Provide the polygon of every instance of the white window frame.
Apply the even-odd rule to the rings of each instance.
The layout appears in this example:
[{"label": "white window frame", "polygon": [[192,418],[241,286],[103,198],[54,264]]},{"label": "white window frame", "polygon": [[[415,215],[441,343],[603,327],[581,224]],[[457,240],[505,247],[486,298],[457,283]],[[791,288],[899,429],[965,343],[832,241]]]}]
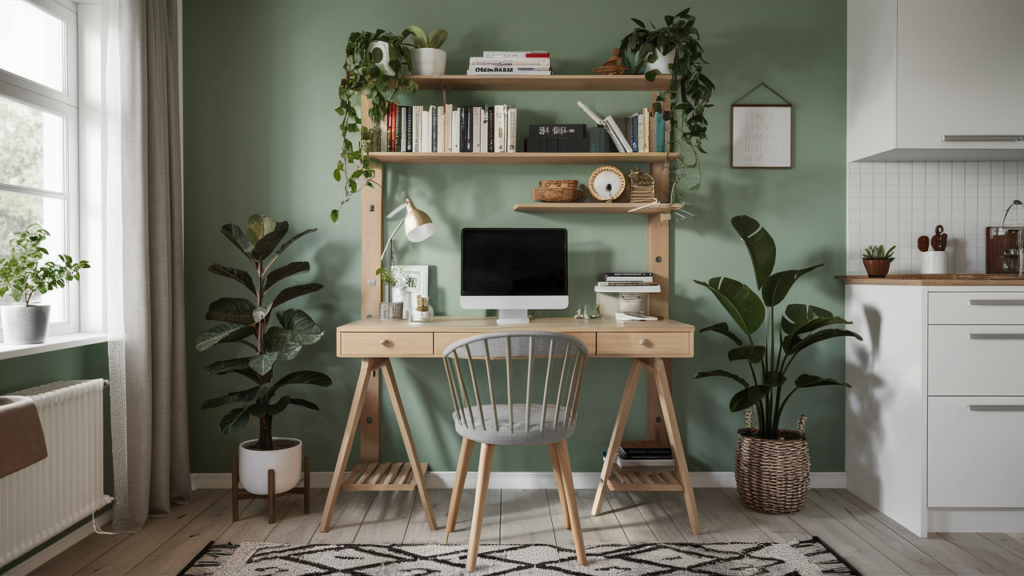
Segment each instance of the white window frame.
[{"label": "white window frame", "polygon": [[[65,245],[60,248],[61,253],[68,254],[76,261],[81,259],[79,195],[79,154],[78,15],[74,4],[49,0],[25,0],[65,22],[65,74],[64,91],[56,90],[4,70],[0,69],[0,95],[19,103],[63,117],[67,131],[65,145],[65,194],[47,192],[0,183],[0,190],[65,200]],[[59,335],[78,333],[81,327],[80,282],[71,282],[64,293],[67,318],[50,324],[49,335]],[[3,335],[0,328],[0,342]]]}]

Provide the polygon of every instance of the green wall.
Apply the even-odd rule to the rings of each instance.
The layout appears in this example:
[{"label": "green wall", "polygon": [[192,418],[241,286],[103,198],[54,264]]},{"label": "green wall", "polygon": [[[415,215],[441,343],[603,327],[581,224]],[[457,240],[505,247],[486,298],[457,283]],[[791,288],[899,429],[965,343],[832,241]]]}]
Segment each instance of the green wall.
[{"label": "green wall", "polygon": [[[469,58],[485,50],[550,49],[557,74],[582,74],[601,64],[633,26],[630,16],[656,20],[692,5],[709,63],[705,73],[716,83],[701,192],[687,195],[689,208],[699,216],[676,225],[673,238],[671,318],[702,327],[724,319],[724,311],[694,280],[726,275],[753,282],[747,253],[728,223],[732,215],[747,214],[759,219],[777,239],[780,267],[793,268],[826,262],[795,288],[789,301],[813,303],[838,312],[843,308],[843,286],[831,277],[844,271],[845,2],[797,1],[710,2],[440,2],[379,0],[374,2],[186,1],[184,7],[184,147],[186,226],[186,298],[190,341],[211,325],[203,319],[208,303],[221,296],[245,296],[233,282],[204,271],[213,262],[239,267],[245,263],[218,230],[226,222],[242,223],[257,210],[300,229],[319,227],[319,233],[291,247],[288,257],[311,261],[312,276],[327,288],[298,302],[328,331],[326,337],[283,368],[324,370],[334,378],[333,388],[308,390],[304,395],[322,406],[319,415],[294,407],[275,419],[275,434],[302,437],[316,470],[333,469],[359,363],[334,357],[333,328],[359,316],[359,201],[345,206],[336,227],[327,218],[342,191],[331,175],[340,147],[337,89],[348,34],[361,29],[447,28],[448,73],[462,74]],[[593,303],[592,282],[601,271],[644,269],[646,260],[646,219],[608,215],[534,215],[513,213],[512,204],[528,200],[532,188],[542,179],[588,178],[593,166],[393,166],[386,169],[386,204],[394,206],[408,195],[439,224],[437,234],[419,245],[398,238],[398,263],[431,265],[430,296],[438,315],[474,315],[458,306],[459,231],[463,226],[566,227],[570,233],[571,313],[578,303]],[[728,381],[691,380],[697,371],[725,367],[727,345],[715,336],[697,336],[695,359],[673,361],[674,393],[691,470],[732,471],[736,431],[743,419],[726,408],[735,386]],[[734,170],[729,168],[729,105],[763,80],[794,104],[795,161],[792,170]],[[420,455],[435,470],[454,470],[460,443],[451,423],[443,368],[438,360],[407,360],[394,363]],[[222,347],[214,351],[188,354],[192,472],[228,472],[238,442],[256,436],[254,423],[234,438],[221,435],[216,426],[224,410],[198,411],[200,401],[246,385],[239,378],[199,376],[202,365],[247,351]],[[582,100],[602,115],[628,115],[649,102],[649,93],[447,93],[455,106],[505,103],[518,107],[521,134],[531,122],[587,122],[575,102]],[[577,432],[569,444],[575,471],[598,471],[628,368],[627,360],[599,360],[589,365]],[[814,389],[796,397],[784,417],[789,425],[806,412],[814,471],[843,471],[844,399],[841,389]],[[544,447],[499,449],[494,470],[519,471],[550,469]],[[797,367],[825,376],[843,378],[843,342],[831,341]],[[383,408],[383,459],[404,460],[401,440],[388,407]],[[643,437],[644,393],[635,402],[627,437]],[[440,103],[440,92],[421,92],[412,101],[421,104]]]}]

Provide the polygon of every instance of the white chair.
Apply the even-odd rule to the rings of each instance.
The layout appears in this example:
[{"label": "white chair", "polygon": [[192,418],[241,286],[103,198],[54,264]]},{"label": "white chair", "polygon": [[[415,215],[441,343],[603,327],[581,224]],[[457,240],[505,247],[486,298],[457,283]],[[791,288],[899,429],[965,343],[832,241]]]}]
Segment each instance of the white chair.
[{"label": "white chair", "polygon": [[[588,353],[582,341],[568,335],[539,331],[513,331],[473,336],[456,342],[444,350],[443,359],[454,407],[453,417],[456,429],[463,438],[445,535],[454,530],[468,466],[475,443],[481,443],[478,479],[466,569],[475,571],[494,445],[546,445],[554,472],[566,529],[572,530],[579,565],[587,563],[577,508],[566,440],[574,433],[580,392]],[[505,398],[500,400],[495,397],[495,375],[505,372]],[[481,398],[480,382],[485,382],[487,401]],[[543,370],[543,383],[534,376]]]}]

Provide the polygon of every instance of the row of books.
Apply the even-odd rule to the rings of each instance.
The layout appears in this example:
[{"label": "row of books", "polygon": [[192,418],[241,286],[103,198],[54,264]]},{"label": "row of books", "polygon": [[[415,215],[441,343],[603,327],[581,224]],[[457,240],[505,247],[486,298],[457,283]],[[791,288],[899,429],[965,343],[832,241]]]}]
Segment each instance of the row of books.
[{"label": "row of books", "polygon": [[629,272],[625,273],[604,273],[604,281],[598,281],[598,286],[606,287],[619,286],[642,286],[657,285],[653,280],[653,273],[647,272]]},{"label": "row of books", "polygon": [[590,143],[590,152],[607,152],[634,153],[667,152],[670,141],[670,124],[658,108],[645,108],[638,112],[627,117],[617,118],[608,116],[603,119],[581,102],[577,104],[600,126],[604,127],[605,133],[602,138],[596,138],[601,133],[594,131],[594,141]]},{"label": "row of books", "polygon": [[513,51],[485,51],[482,57],[474,57],[470,58],[467,75],[485,75],[489,76],[512,75],[551,75],[551,68],[550,53],[546,51],[527,51],[523,52]]},{"label": "row of books", "polygon": [[456,107],[452,105],[400,106],[392,103],[385,119],[378,125],[373,143],[374,151],[387,152],[435,153],[516,152],[516,132],[517,110],[506,105],[467,107]]}]

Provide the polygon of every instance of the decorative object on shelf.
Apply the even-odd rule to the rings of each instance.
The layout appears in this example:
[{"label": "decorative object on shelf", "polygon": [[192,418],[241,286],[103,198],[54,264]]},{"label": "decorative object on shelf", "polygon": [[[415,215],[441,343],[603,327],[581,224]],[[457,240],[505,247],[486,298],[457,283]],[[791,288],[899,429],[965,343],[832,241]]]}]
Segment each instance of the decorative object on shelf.
[{"label": "decorative object on shelf", "polygon": [[397,274],[395,267],[388,268],[380,267],[376,271],[381,283],[384,296],[380,304],[379,318],[382,320],[391,320],[402,319],[404,314],[404,291],[406,279]]},{"label": "decorative object on shelf", "polygon": [[[668,150],[681,153],[676,161],[670,189],[671,203],[682,202],[682,191],[677,188],[684,179],[695,181],[687,190],[698,191],[701,183],[701,172],[698,153],[705,153],[702,144],[707,138],[707,121],[704,114],[706,108],[711,107],[710,98],[716,86],[702,72],[705,62],[694,18],[686,8],[675,15],[665,15],[665,26],[658,28],[651,22],[650,30],[640,19],[631,19],[639,26],[622,39],[619,53],[623,56],[635,55],[631,72],[640,73],[642,67],[657,62],[661,53],[671,56],[668,68],[671,78],[668,88],[657,97],[663,108],[661,112],[667,121],[671,120],[672,133]],[[658,70],[645,70],[644,77],[653,83],[658,75]],[[678,218],[686,218],[681,213],[675,213]]]},{"label": "decorative object on shelf", "polygon": [[595,305],[595,309],[594,313],[590,315],[590,319],[599,319],[603,318],[601,311],[601,306],[599,303]]},{"label": "decorative object on shelf", "polygon": [[870,278],[884,278],[888,273],[891,263],[894,259],[893,254],[896,246],[892,246],[887,252],[882,244],[877,246],[870,246],[865,249],[862,260],[865,268]]},{"label": "decorative object on shelf", "polygon": [[576,315],[575,313],[574,319],[585,319],[585,317],[582,310],[582,304],[577,310]]},{"label": "decorative object on shelf", "polygon": [[629,171],[630,191],[630,202],[635,203],[650,203],[656,200],[654,192],[655,184],[654,178],[650,174],[638,169],[634,169]]},{"label": "decorative object on shelf", "polygon": [[[212,409],[234,403],[243,403],[242,407],[230,409],[219,422],[223,434],[235,434],[241,431],[252,417],[259,418],[259,435],[257,439],[243,442],[239,445],[239,480],[247,492],[258,495],[268,494],[268,479],[274,478],[273,489],[279,494],[290,491],[300,480],[303,444],[297,439],[272,436],[272,419],[291,404],[318,411],[318,406],[310,401],[289,396],[275,397],[282,387],[295,384],[328,386],[333,382],[326,374],[305,370],[292,372],[274,381],[275,363],[294,359],[302,347],[318,342],[324,332],[306,313],[298,309],[279,310],[287,301],[321,290],[323,285],[310,283],[286,287],[271,298],[268,291],[285,278],[310,271],[309,262],[294,262],[274,267],[282,253],[298,239],[316,231],[311,229],[298,233],[278,248],[289,231],[288,221],[276,222],[260,213],[249,217],[247,230],[233,224],[225,224],[220,230],[243,254],[256,271],[256,280],[245,270],[214,264],[208,268],[209,272],[235,280],[256,297],[255,304],[247,298],[221,298],[210,305],[205,319],[221,322],[198,337],[195,349],[203,352],[218,344],[233,343],[244,344],[256,353],[251,356],[217,361],[203,368],[201,373],[217,375],[236,373],[252,381],[255,386],[204,401],[200,409]],[[269,326],[273,314],[277,317],[279,326]]]},{"label": "decorative object on shelf", "polygon": [[922,236],[918,238],[918,245],[919,251],[924,252],[929,251],[929,240],[927,236]]},{"label": "decorative object on shelf", "polygon": [[931,247],[936,251],[942,252],[946,249],[948,237],[944,232],[944,228],[941,224],[936,226],[934,235],[931,240]]},{"label": "decorative object on shelf", "polygon": [[563,203],[574,202],[582,198],[584,192],[578,189],[578,180],[549,180],[540,182],[538,187],[533,189],[532,196],[533,200],[541,202],[554,202]]},{"label": "decorative object on shelf", "polygon": [[620,55],[620,49],[616,47],[613,51],[613,56],[607,60],[600,66],[592,70],[594,73],[608,75],[619,75],[627,73],[629,71],[629,67],[623,64]]},{"label": "decorative object on shelf", "polygon": [[[774,514],[797,512],[802,507],[809,484],[807,460],[789,447],[788,442],[804,433],[781,430],[779,426],[786,405],[796,390],[824,386],[850,386],[846,382],[805,373],[795,378],[793,388],[786,393],[787,374],[798,356],[813,345],[830,339],[852,337],[863,340],[858,334],[844,328],[833,328],[852,324],[822,308],[805,304],[789,304],[776,328],[775,308],[782,304],[796,280],[824,264],[801,269],[775,272],[776,245],[769,233],[754,219],[745,215],[732,218],[732,225],[747,248],[753,266],[756,285],[762,296],[741,282],[725,277],[717,277],[706,282],[694,281],[710,290],[745,336],[746,343],[724,322],[704,328],[699,332],[716,332],[730,340],[737,346],[728,353],[729,360],[746,360],[750,366],[752,383],[732,372],[717,370],[698,373],[694,378],[721,377],[731,379],[743,387],[730,401],[730,411],[739,413],[751,407],[757,416],[758,427],[740,429],[737,456],[746,460],[736,464],[736,480],[741,499],[752,510]],[[757,438],[758,456],[754,459],[746,458],[746,448],[740,449],[745,437]],[[767,491],[748,490],[741,487],[759,485],[773,487]],[[764,329],[758,340],[768,345],[754,345],[754,335]]]},{"label": "decorative object on shelf", "polygon": [[604,202],[610,202],[619,198],[626,189],[627,185],[627,181],[621,170],[613,166],[606,165],[598,168],[592,173],[588,183],[588,188],[591,194],[596,200]]},{"label": "decorative object on shelf", "polygon": [[[339,126],[343,136],[343,150],[333,174],[336,181],[343,182],[344,194],[337,209],[332,210],[330,215],[333,222],[337,222],[340,208],[364,186],[373,186],[372,179],[375,175],[368,154],[373,148],[373,142],[380,137],[376,130],[362,125],[360,111],[355,102],[364,95],[370,108],[364,111],[370,120],[371,126],[377,126],[385,119],[390,103],[396,101],[399,92],[416,93],[417,85],[404,77],[412,64],[409,48],[403,41],[411,32],[406,29],[400,36],[378,29],[374,32],[355,32],[350,35],[346,50],[344,74],[339,86],[340,106],[334,110],[343,118]],[[392,73],[387,73],[377,62],[381,58]],[[357,136],[356,142],[351,141],[350,136]]]},{"label": "decorative object on shelf", "polygon": [[446,62],[446,52],[439,50],[446,40],[448,33],[442,29],[435,29],[428,37],[420,27],[410,25],[407,30],[411,34],[406,38],[411,40],[414,47],[409,50],[412,60],[412,73],[417,75],[432,76],[445,74]]},{"label": "decorative object on shelf", "polygon": [[73,281],[80,280],[80,270],[91,268],[88,261],[73,262],[69,255],[58,255],[60,263],[52,262],[40,263],[49,252],[41,246],[50,233],[37,224],[32,224],[9,241],[10,256],[0,260],[0,298],[9,293],[16,304],[0,307],[0,324],[3,328],[4,344],[22,345],[44,343],[48,332],[50,305],[32,304],[33,297],[37,294],[41,295],[66,286]]},{"label": "decorative object on shelf", "polygon": [[407,319],[411,318],[412,311],[416,309],[417,297],[425,299],[429,298],[429,267],[425,265],[396,265],[393,269],[395,273],[403,279],[403,284],[399,292],[400,296],[397,300],[405,303],[402,317]]},{"label": "decorative object on shelf", "polygon": [[430,313],[429,298],[420,295],[416,295],[413,309],[410,313],[410,320],[414,322],[426,322],[430,321]]},{"label": "decorative object on shelf", "polygon": [[[412,242],[416,243],[426,240],[435,232],[435,226],[430,217],[424,212],[416,208],[411,200],[407,198],[404,203],[393,210],[385,217],[386,221],[398,215],[404,208],[406,215],[402,224],[398,225],[390,236],[380,257],[381,266],[376,272],[382,279],[380,315],[380,319],[399,319],[403,317],[403,310],[400,304],[404,302],[404,296],[398,298],[396,307],[392,288],[396,286],[398,279],[393,276],[392,272],[395,268],[394,249],[393,239],[400,229],[404,226],[407,238]],[[424,291],[421,295],[428,295]]]},{"label": "decorative object on shelf", "polygon": [[[730,152],[732,168],[792,168],[792,104],[763,82],[732,104]],[[781,99],[786,104],[739,104],[761,86],[763,86]]]}]

